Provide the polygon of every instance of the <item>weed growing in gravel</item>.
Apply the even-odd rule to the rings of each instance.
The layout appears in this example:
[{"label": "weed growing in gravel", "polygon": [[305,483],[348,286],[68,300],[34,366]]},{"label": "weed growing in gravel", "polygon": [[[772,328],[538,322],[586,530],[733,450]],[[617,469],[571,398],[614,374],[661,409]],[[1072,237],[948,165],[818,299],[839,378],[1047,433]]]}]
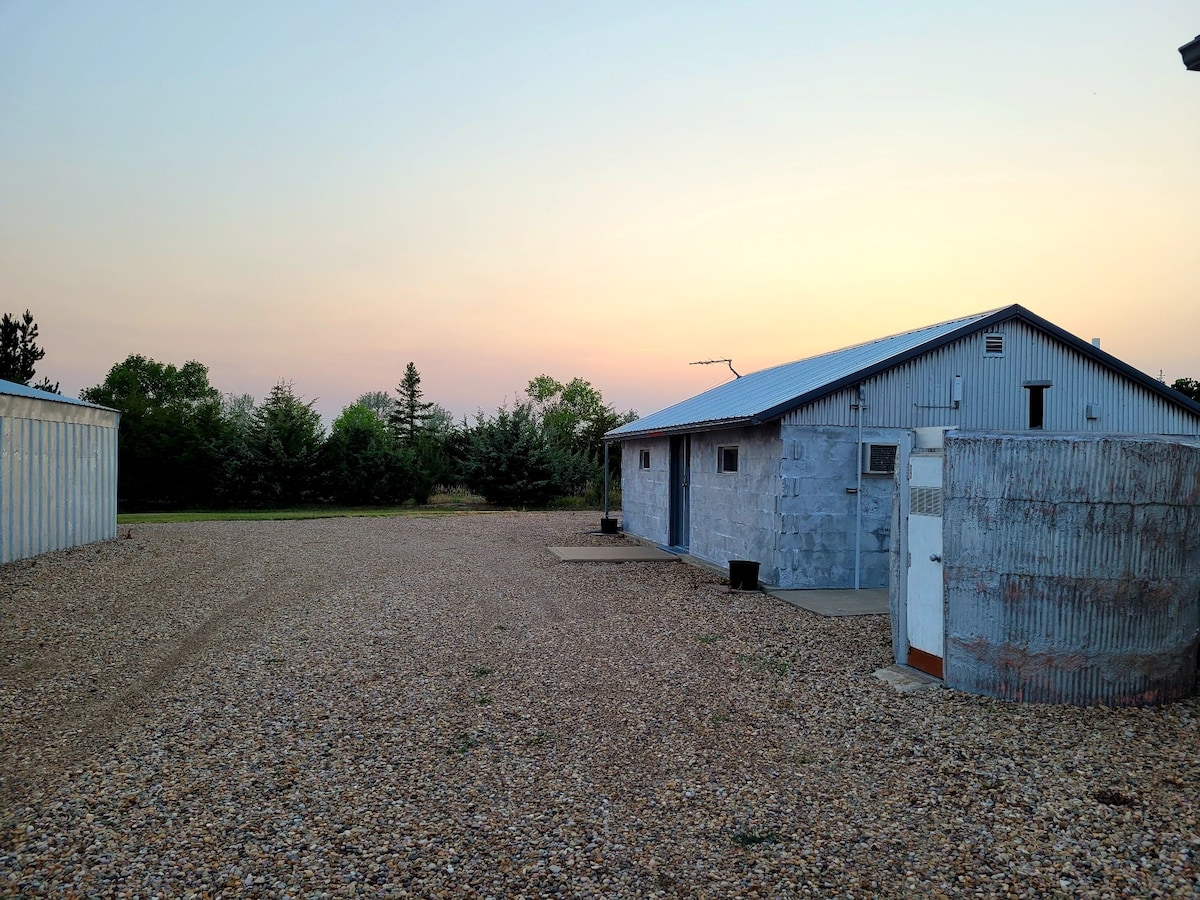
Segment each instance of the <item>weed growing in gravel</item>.
[{"label": "weed growing in gravel", "polygon": [[731,839],[734,844],[740,847],[746,847],[763,844],[776,843],[780,840],[778,833],[772,830],[763,830],[744,828],[735,832]]},{"label": "weed growing in gravel", "polygon": [[479,740],[469,733],[465,732],[457,734],[454,743],[451,748],[447,750],[447,755],[457,754],[464,755],[479,744]]},{"label": "weed growing in gravel", "polygon": [[493,673],[494,669],[486,667],[476,667],[471,674],[473,678],[483,678]]},{"label": "weed growing in gravel", "polygon": [[475,696],[475,704],[481,706],[492,704],[492,697],[488,694],[482,693]]},{"label": "weed growing in gravel", "polygon": [[755,673],[770,673],[781,676],[787,673],[789,666],[787,662],[772,656],[756,656],[749,654],[738,654],[736,658],[738,662],[745,666]]},{"label": "weed growing in gravel", "polygon": [[720,635],[712,634],[698,636],[698,642],[703,645],[713,644],[720,640]]}]

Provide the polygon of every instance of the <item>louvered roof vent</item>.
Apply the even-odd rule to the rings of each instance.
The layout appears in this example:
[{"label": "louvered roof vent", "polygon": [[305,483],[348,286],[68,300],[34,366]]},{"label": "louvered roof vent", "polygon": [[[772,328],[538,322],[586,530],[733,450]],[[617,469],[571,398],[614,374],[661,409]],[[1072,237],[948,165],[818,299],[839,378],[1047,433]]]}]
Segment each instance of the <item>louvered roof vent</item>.
[{"label": "louvered roof vent", "polygon": [[984,354],[990,356],[1000,356],[1004,354],[1004,334],[1000,333],[989,333],[984,335]]}]

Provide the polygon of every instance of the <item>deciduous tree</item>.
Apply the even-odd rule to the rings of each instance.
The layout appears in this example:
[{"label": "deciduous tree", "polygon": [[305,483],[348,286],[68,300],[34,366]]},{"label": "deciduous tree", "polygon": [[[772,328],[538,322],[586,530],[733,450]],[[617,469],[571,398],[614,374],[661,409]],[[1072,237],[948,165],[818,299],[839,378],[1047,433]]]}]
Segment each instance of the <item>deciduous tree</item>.
[{"label": "deciduous tree", "polygon": [[383,422],[374,410],[360,402],[345,408],[332,424],[331,432],[322,449],[324,481],[323,490],[336,502],[349,505],[379,505],[396,500],[393,491],[405,492],[394,471],[397,460],[392,441]]},{"label": "deciduous tree", "polygon": [[1172,385],[1173,389],[1183,394],[1196,401],[1200,402],[1200,381],[1189,378],[1179,378]]},{"label": "deciduous tree", "polygon": [[221,394],[209,384],[207,367],[196,361],[189,361],[179,368],[134,353],[111,368],[103,383],[80,392],[84,400],[120,410],[122,415],[118,436],[119,496],[125,508],[200,506],[211,504],[221,474],[224,449],[222,442]]},{"label": "deciduous tree", "polygon": [[370,391],[360,395],[355,401],[355,405],[364,407],[372,412],[385,424],[389,422],[396,405],[396,400],[387,391]]},{"label": "deciduous tree", "polygon": [[[632,411],[620,414],[611,405],[604,402],[601,392],[584,379],[576,377],[565,384],[543,373],[529,382],[526,391],[534,417],[540,424],[553,457],[558,491],[570,495],[596,493],[603,478],[603,434],[637,417]],[[615,479],[620,477],[620,448],[617,444],[610,455],[610,473]]]}]

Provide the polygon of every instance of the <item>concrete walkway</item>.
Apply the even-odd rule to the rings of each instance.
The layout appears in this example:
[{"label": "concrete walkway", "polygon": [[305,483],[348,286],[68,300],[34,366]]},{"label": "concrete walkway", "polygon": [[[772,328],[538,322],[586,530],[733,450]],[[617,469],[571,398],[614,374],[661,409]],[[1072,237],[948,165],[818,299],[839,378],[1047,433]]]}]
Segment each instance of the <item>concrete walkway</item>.
[{"label": "concrete walkway", "polygon": [[678,561],[680,557],[652,546],[627,546],[623,547],[548,547],[547,549],[560,560],[566,562],[618,562],[641,561]]},{"label": "concrete walkway", "polygon": [[832,617],[887,614],[889,610],[888,589],[840,590],[769,590],[768,593],[795,606],[820,615]]}]

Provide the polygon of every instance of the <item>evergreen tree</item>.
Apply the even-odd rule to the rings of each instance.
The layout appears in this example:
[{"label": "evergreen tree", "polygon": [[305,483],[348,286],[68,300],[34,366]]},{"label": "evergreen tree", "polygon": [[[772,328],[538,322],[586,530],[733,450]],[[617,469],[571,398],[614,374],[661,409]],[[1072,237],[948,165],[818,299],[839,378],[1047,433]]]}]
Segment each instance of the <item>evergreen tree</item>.
[{"label": "evergreen tree", "polygon": [[491,503],[509,506],[537,506],[546,504],[555,493],[553,456],[528,404],[518,404],[513,410],[499,409],[494,419],[486,420],[481,413],[470,437],[470,453],[464,464],[464,475],[469,486]]},{"label": "evergreen tree", "polygon": [[[38,328],[28,308],[19,318],[6,313],[0,319],[0,379],[30,386],[36,371],[36,365],[45,355],[45,351],[37,345]],[[46,377],[35,386],[39,389],[58,394],[58,383],[51,384]]]},{"label": "evergreen tree", "polygon": [[307,402],[296,396],[290,383],[281,381],[273,387],[268,397],[255,412],[251,433],[251,443],[254,456],[255,492],[259,501],[271,505],[290,505],[311,500],[315,477],[318,470],[319,454],[325,437],[319,414],[312,408],[316,400]]},{"label": "evergreen tree", "polygon": [[397,387],[396,391],[398,398],[389,420],[390,428],[402,447],[408,448],[413,446],[424,431],[434,404],[422,401],[423,392],[420,387],[421,377],[413,362],[407,364],[403,379]]}]

